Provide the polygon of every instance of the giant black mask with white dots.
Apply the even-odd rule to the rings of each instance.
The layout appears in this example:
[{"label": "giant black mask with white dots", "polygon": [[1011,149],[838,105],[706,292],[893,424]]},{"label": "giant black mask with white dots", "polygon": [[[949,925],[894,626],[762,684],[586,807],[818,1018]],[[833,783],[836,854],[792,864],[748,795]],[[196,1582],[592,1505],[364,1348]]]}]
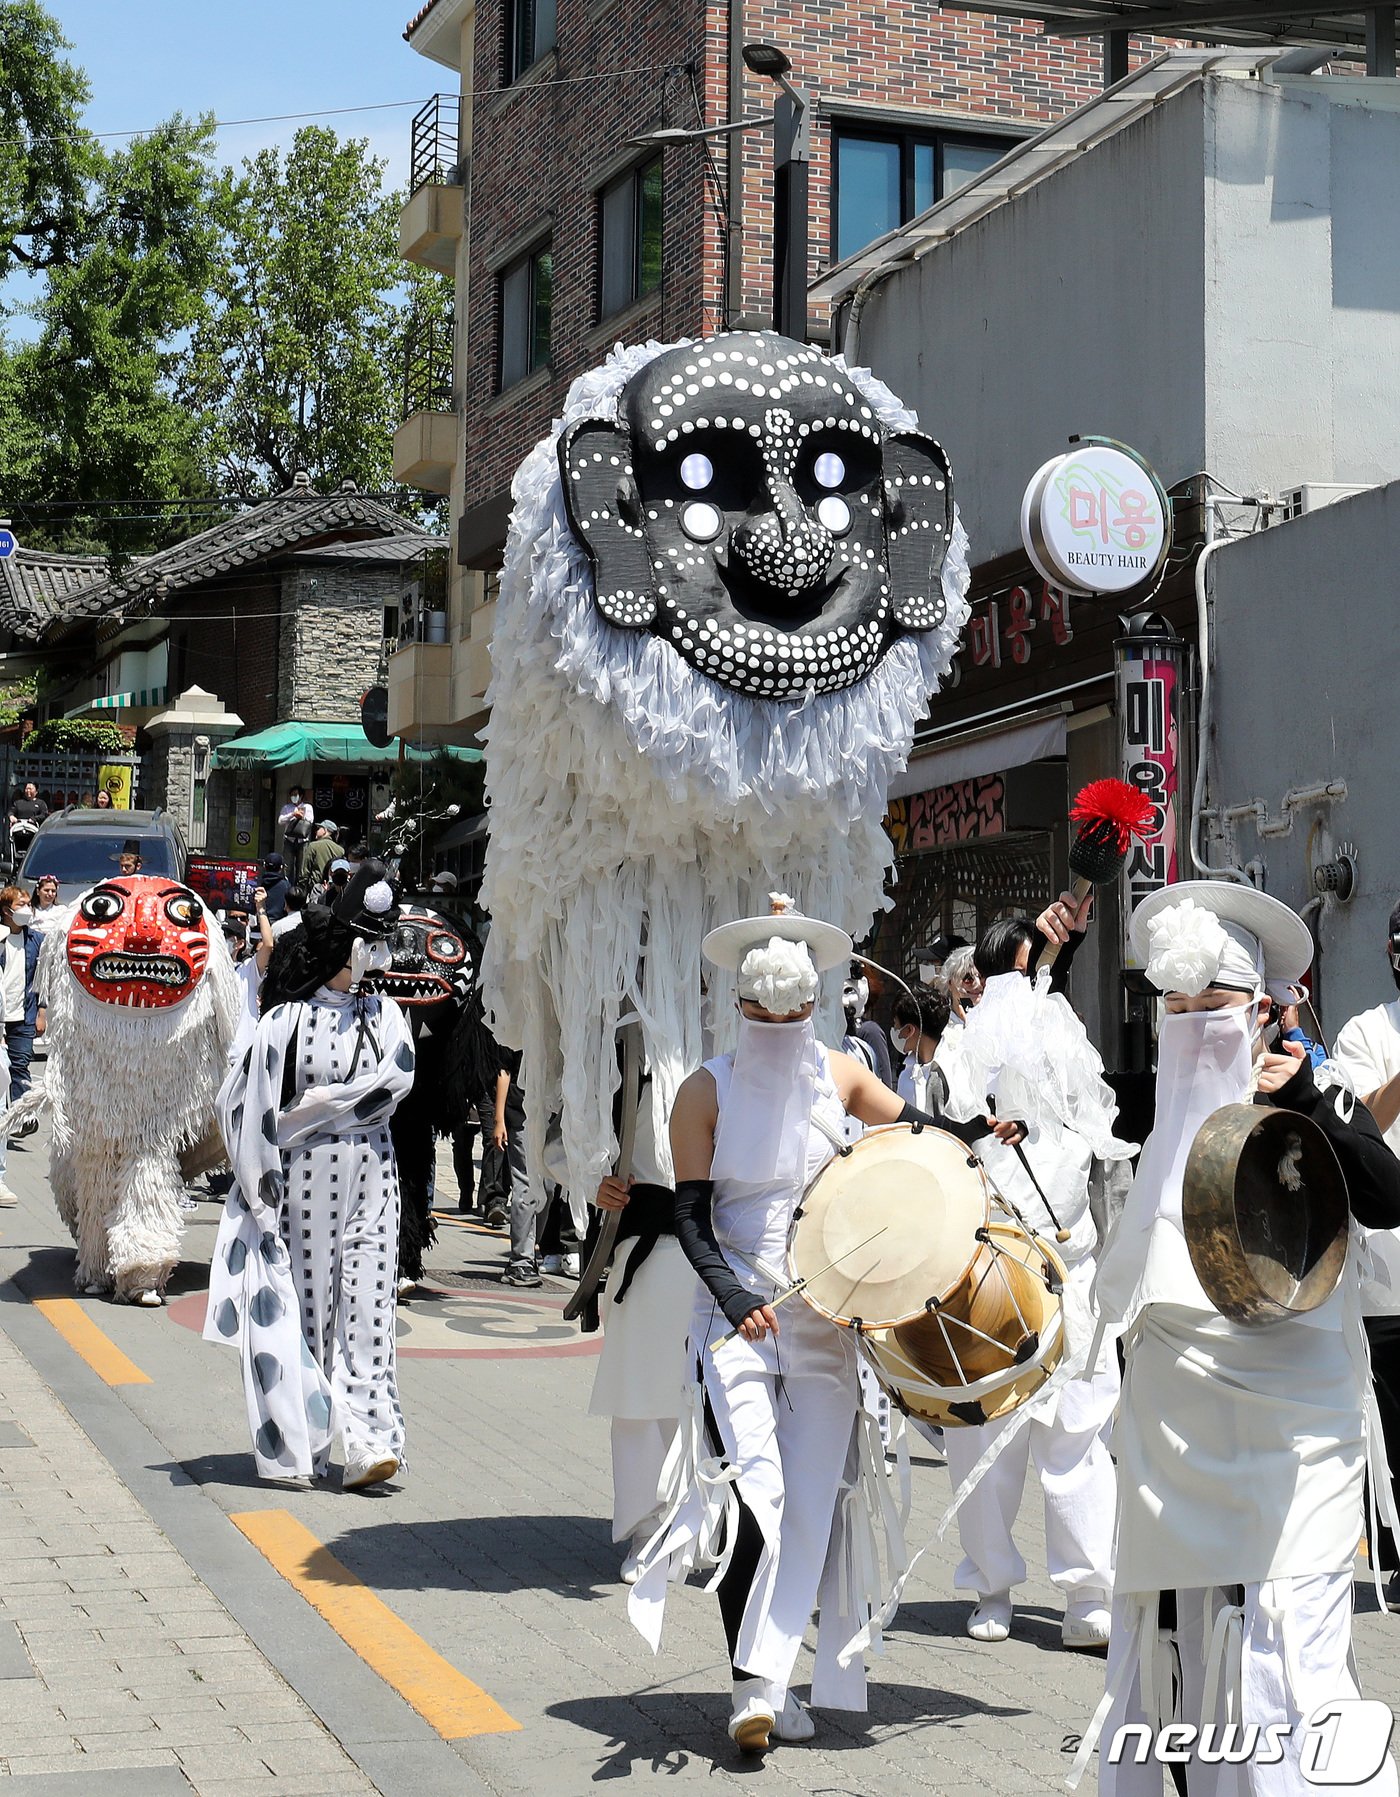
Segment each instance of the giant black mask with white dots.
[{"label": "giant black mask with white dots", "polygon": [[772,700],[838,690],[867,676],[900,632],[933,629],[947,612],[940,578],[953,524],[953,483],[940,445],[918,432],[888,430],[850,375],[819,351],[771,333],[736,333],[664,352],[633,377],[620,394],[617,420],[587,419],[568,427],[560,441],[561,473],[569,519],[592,564],[598,609],[612,625],[654,631],[695,668],[737,692]]}]

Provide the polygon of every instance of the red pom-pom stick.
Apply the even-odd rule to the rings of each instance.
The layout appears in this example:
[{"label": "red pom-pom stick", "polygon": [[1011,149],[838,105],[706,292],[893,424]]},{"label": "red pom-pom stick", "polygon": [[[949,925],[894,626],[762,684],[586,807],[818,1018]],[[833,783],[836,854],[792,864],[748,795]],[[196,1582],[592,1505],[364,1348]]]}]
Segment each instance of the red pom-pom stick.
[{"label": "red pom-pom stick", "polygon": [[1145,837],[1154,814],[1151,802],[1139,788],[1117,779],[1100,779],[1087,784],[1079,793],[1070,812],[1070,819],[1082,825],[1081,835],[1091,835],[1098,840],[1106,840],[1112,830],[1120,851],[1126,853],[1132,836]]}]

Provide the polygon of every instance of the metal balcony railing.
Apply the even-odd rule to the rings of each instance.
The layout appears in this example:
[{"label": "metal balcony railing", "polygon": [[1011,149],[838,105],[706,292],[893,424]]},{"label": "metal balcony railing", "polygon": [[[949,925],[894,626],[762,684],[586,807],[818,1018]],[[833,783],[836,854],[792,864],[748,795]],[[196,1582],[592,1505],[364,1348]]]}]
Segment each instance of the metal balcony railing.
[{"label": "metal balcony railing", "polygon": [[452,411],[453,329],[451,320],[434,316],[410,319],[405,338],[402,416],[405,420],[417,412]]},{"label": "metal balcony railing", "polygon": [[410,166],[410,195],[429,185],[453,185],[458,181],[460,154],[460,96],[453,94],[434,94],[420,109],[412,120]]}]

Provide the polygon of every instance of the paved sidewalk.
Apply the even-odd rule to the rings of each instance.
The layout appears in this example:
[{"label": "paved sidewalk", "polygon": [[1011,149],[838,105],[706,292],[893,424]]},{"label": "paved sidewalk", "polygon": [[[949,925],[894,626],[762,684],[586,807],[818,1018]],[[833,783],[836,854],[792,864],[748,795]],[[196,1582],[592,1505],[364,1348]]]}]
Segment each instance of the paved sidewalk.
[{"label": "paved sidewalk", "polygon": [[122,1789],[101,1774],[127,1769],[169,1769],[131,1784],[149,1794],[193,1790],[203,1797],[372,1793],[375,1789],[184,1560],[5,1334],[0,1333],[0,1775],[71,1773],[61,1785],[41,1780],[45,1793]]}]

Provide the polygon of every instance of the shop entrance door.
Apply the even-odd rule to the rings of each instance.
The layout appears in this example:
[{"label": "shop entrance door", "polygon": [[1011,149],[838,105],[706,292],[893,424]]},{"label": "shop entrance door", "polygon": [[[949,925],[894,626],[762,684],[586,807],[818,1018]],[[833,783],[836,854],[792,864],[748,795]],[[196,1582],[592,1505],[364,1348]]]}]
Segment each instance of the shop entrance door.
[{"label": "shop entrance door", "polygon": [[1054,898],[1053,841],[1049,832],[1024,832],[982,841],[973,840],[906,856],[901,860],[894,909],[880,920],[870,951],[873,957],[901,973],[912,986],[917,982],[917,950],[941,934],[955,933],[974,944],[983,930],[998,919],[1020,915],[1035,917]]}]

